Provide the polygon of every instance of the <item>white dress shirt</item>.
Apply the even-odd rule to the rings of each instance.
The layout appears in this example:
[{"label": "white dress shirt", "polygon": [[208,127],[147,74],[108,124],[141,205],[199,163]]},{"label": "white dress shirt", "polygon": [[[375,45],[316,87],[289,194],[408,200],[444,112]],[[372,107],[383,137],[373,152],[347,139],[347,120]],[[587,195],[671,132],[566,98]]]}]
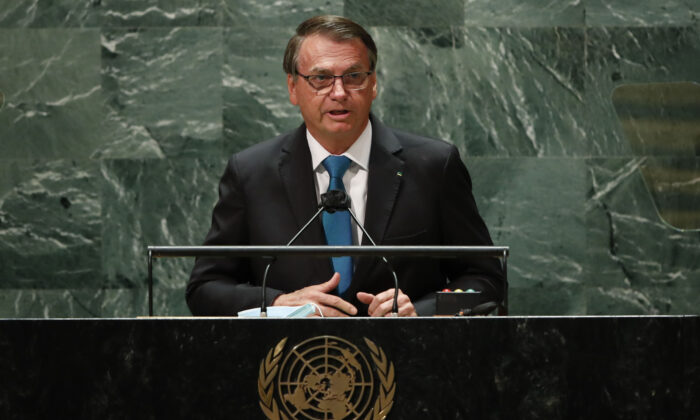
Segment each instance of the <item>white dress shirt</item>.
[{"label": "white dress shirt", "polygon": [[[343,177],[343,183],[351,201],[351,209],[359,221],[364,225],[367,193],[368,168],[372,137],[371,122],[368,121],[366,128],[348,150],[341,155],[349,158],[351,162]],[[320,203],[320,195],[328,190],[330,176],[322,164],[323,160],[331,155],[307,130],[306,135],[312,161],[312,167],[314,171],[317,200]],[[353,244],[361,244],[362,230],[353,222]]]}]

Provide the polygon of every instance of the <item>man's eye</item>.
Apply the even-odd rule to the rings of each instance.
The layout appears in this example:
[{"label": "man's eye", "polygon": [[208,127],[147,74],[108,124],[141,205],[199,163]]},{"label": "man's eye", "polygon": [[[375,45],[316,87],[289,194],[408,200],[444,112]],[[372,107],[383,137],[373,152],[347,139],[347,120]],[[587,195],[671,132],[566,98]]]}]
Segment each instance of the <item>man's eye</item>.
[{"label": "man's eye", "polygon": [[316,82],[320,82],[320,83],[328,81],[331,77],[327,75],[313,75],[312,77],[311,75],[311,80]]},{"label": "man's eye", "polygon": [[348,80],[352,80],[353,81],[362,79],[363,73],[359,72],[352,72],[354,73],[349,73],[343,76]]}]

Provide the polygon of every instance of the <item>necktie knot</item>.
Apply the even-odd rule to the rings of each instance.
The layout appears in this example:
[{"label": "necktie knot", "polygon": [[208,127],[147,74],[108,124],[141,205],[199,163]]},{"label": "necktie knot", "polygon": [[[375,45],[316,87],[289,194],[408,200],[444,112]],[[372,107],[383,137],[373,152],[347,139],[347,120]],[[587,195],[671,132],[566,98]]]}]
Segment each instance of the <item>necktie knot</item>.
[{"label": "necktie knot", "polygon": [[[342,187],[342,178],[349,166],[351,162],[349,158],[345,156],[338,156],[330,155],[323,160],[322,164],[329,174],[331,179],[336,179],[340,180]],[[330,186],[334,186],[332,182]]]}]

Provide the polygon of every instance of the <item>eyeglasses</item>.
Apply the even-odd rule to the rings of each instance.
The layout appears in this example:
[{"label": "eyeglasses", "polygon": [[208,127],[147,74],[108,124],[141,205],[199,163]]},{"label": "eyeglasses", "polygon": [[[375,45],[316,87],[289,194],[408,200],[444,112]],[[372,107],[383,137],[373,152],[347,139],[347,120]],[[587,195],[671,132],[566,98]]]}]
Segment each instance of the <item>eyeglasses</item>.
[{"label": "eyeglasses", "polygon": [[326,75],[322,74],[312,75],[304,75],[298,72],[297,74],[306,80],[311,87],[315,89],[317,95],[323,95],[329,93],[337,78],[342,79],[344,89],[349,90],[360,90],[366,88],[368,85],[368,77],[373,73],[371,70],[367,72],[353,72],[340,75]]}]

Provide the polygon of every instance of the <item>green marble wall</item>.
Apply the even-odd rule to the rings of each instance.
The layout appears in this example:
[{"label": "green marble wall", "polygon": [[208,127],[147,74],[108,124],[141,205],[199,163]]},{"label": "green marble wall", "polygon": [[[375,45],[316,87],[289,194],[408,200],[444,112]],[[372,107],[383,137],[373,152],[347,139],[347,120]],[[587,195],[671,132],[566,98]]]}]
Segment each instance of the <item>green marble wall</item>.
[{"label": "green marble wall", "polygon": [[[661,219],[642,172],[655,156],[633,149],[624,136],[611,101],[613,88],[628,83],[700,81],[700,1],[696,0],[537,0],[410,0],[398,2],[359,0],[254,1],[250,0],[113,0],[87,1],[11,0],[0,5],[0,90],[5,100],[0,112],[0,317],[120,317],[146,314],[146,245],[199,244],[207,231],[219,177],[229,154],[299,124],[301,118],[288,101],[281,64],[282,51],[295,25],[308,16],[324,13],[344,14],[368,26],[378,44],[380,93],[373,109],[387,124],[457,143],[472,173],[477,201],[497,244],[510,246],[510,306],[512,314],[660,314],[697,313],[700,306],[700,232],[674,229]],[[172,259],[155,261],[157,314],[187,315],[183,289],[193,261]],[[696,183],[700,176],[700,145],[682,159]]]}]

